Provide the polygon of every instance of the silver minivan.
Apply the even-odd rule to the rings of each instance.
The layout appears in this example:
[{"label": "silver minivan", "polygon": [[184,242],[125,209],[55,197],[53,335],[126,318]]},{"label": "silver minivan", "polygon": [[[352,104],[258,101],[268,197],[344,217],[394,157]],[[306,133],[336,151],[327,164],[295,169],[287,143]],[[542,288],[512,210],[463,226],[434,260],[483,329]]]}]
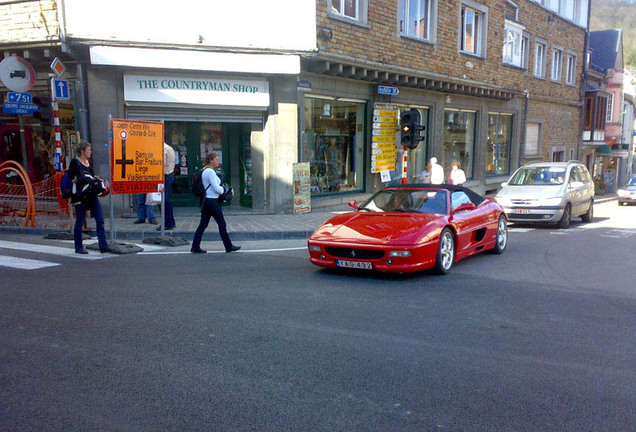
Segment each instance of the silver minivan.
[{"label": "silver minivan", "polygon": [[560,228],[566,228],[570,226],[571,218],[580,216],[585,223],[593,220],[594,183],[586,167],[577,160],[567,162],[544,162],[527,164],[518,169],[502,187],[495,197],[496,201],[503,207],[509,221],[523,223],[557,223]]}]

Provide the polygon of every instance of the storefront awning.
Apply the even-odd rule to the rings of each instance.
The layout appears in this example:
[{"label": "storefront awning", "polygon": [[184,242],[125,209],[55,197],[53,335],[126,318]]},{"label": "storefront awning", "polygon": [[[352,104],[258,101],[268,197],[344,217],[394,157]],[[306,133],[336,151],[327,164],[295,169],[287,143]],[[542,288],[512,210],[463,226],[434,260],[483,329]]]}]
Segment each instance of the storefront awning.
[{"label": "storefront awning", "polygon": [[601,146],[596,149],[596,154],[599,156],[612,156],[612,150],[607,144]]}]

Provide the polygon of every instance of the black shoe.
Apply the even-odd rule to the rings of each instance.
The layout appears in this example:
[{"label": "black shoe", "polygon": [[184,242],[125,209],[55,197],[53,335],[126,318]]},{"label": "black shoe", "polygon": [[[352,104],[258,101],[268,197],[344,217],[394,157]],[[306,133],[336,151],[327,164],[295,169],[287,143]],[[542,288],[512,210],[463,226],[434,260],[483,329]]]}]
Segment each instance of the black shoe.
[{"label": "black shoe", "polygon": [[75,253],[80,254],[88,254],[89,252],[84,248],[80,249],[76,249],[75,252]]},{"label": "black shoe", "polygon": [[152,220],[148,222],[153,225],[158,225],[158,221],[156,220]]},{"label": "black shoe", "polygon": [[114,251],[111,247],[108,247],[104,248],[100,248],[100,253],[114,253]]},{"label": "black shoe", "polygon": [[200,248],[194,249],[195,248],[191,249],[191,253],[198,254],[202,254],[207,253],[207,251]]},{"label": "black shoe", "polygon": [[230,249],[226,250],[226,253],[234,252],[240,250],[241,248],[240,246],[236,246],[232,245]]},{"label": "black shoe", "polygon": [[137,224],[142,224],[146,222],[143,220],[136,220],[132,223]]}]

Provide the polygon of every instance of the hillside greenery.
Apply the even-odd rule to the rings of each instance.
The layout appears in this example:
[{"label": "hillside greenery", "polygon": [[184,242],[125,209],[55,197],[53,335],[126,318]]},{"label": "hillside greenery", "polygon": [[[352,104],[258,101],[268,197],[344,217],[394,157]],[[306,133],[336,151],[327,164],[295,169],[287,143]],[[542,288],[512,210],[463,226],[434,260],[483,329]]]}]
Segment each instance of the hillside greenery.
[{"label": "hillside greenery", "polygon": [[636,69],[636,3],[628,0],[592,0],[591,19],[590,25],[591,31],[615,29],[622,29],[623,39],[624,60],[625,66],[630,69]]}]

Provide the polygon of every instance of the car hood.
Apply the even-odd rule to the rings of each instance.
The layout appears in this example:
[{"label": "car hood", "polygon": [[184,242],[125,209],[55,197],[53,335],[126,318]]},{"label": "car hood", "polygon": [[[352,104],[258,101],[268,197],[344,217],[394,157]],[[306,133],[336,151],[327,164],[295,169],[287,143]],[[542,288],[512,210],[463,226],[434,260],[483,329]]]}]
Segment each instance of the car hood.
[{"label": "car hood", "polygon": [[521,199],[542,199],[551,198],[564,195],[563,191],[564,185],[548,185],[544,186],[540,185],[534,186],[518,186],[508,185],[503,188],[497,193],[496,198]]},{"label": "car hood", "polygon": [[624,186],[619,189],[621,189],[626,190],[632,192],[636,192],[636,185],[632,185],[634,186]]},{"label": "car hood", "polygon": [[371,244],[384,244],[389,242],[393,244],[414,244],[420,242],[437,227],[444,223],[445,215],[413,213],[378,213],[354,212],[334,217],[317,229],[311,237],[311,240],[319,240],[341,242],[351,242]]}]

